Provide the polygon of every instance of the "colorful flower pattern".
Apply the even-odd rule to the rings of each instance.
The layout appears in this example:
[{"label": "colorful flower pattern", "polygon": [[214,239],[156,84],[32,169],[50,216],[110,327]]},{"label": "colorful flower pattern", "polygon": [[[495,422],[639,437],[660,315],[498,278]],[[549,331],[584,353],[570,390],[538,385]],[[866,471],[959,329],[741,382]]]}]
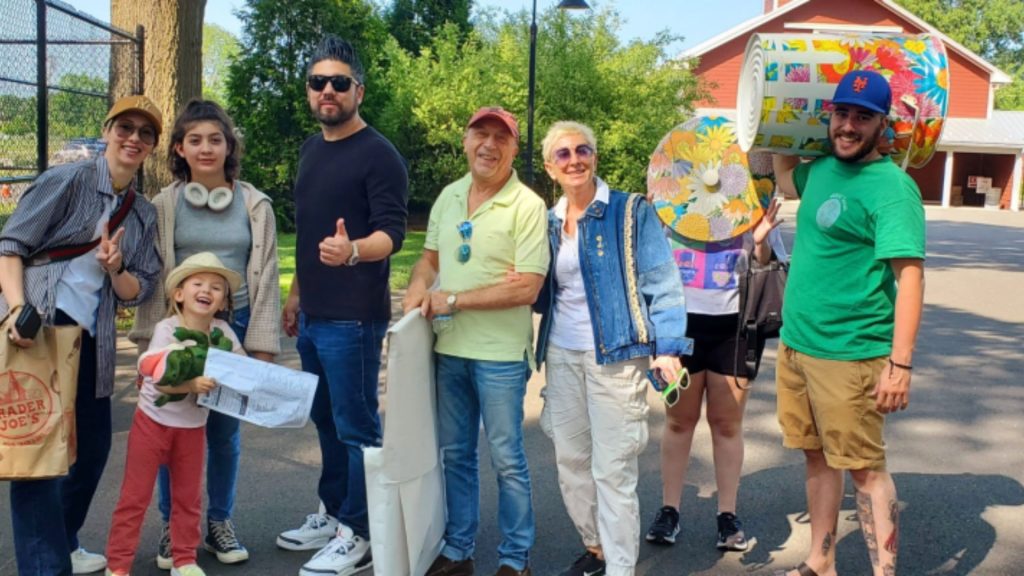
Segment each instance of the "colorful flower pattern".
[{"label": "colorful flower pattern", "polygon": [[[828,84],[834,86],[849,70],[866,69],[878,71],[888,79],[893,92],[893,105],[890,115],[897,135],[891,157],[900,164],[909,153],[908,165],[919,169],[931,159],[947,115],[949,84],[949,65],[944,47],[939,39],[930,35],[816,35],[812,38],[778,34],[765,34],[756,45],[762,50],[765,74],[760,123],[751,139],[754,147],[807,156],[818,156],[830,153],[827,128],[831,101],[802,96],[797,86],[786,89],[786,85]],[[794,61],[794,53],[807,53],[806,62]]]},{"label": "colorful flower pattern", "polygon": [[699,242],[719,242],[739,236],[751,228],[760,218],[767,201],[761,195],[773,193],[764,183],[756,185],[749,168],[747,156],[737,145],[734,122],[722,116],[698,116],[676,127],[663,138],[652,156],[648,171],[647,183],[658,216],[670,229],[689,240]]}]

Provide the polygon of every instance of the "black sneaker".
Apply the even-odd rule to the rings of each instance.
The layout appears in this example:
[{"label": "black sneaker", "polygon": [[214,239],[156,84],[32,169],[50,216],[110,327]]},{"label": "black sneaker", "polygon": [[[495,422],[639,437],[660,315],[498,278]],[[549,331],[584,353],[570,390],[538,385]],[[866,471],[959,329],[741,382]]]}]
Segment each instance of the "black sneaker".
[{"label": "black sneaker", "polygon": [[173,565],[170,530],[168,522],[163,522],[161,530],[156,563],[159,569],[164,570],[171,570]]},{"label": "black sneaker", "polygon": [[748,547],[748,542],[745,537],[742,527],[742,523],[734,513],[724,512],[717,515],[718,536],[716,545],[719,550],[728,551],[745,551]]},{"label": "black sneaker", "polygon": [[600,576],[604,575],[606,566],[605,561],[600,559],[594,554],[588,550],[583,553],[562,576]]},{"label": "black sneaker", "polygon": [[663,506],[657,513],[656,517],[646,535],[646,540],[651,543],[667,545],[674,544],[680,531],[679,522],[679,513],[674,507],[668,506]]},{"label": "black sneaker", "polygon": [[219,562],[226,564],[233,564],[243,562],[249,559],[249,554],[246,548],[238,541],[233,523],[230,519],[221,521],[207,520],[207,534],[203,547],[209,552],[215,554]]}]

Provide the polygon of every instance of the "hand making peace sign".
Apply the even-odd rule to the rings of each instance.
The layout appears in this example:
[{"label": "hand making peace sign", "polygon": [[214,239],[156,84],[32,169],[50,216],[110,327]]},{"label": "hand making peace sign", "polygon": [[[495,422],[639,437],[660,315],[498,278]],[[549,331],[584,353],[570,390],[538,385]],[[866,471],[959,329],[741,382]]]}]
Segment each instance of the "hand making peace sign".
[{"label": "hand making peace sign", "polygon": [[102,268],[108,273],[115,273],[119,271],[121,267],[123,258],[119,243],[124,233],[124,228],[118,229],[111,238],[105,225],[102,229],[100,244],[96,253],[96,258]]}]

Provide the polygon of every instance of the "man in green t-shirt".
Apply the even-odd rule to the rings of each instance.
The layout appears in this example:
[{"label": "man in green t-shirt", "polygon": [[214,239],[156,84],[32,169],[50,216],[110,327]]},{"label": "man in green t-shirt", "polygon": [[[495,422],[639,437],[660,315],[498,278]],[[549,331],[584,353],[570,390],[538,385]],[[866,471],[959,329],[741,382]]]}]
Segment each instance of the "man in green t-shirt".
[{"label": "man in green t-shirt", "polygon": [[[428,571],[426,576],[472,576],[476,532],[479,522],[479,484],[477,443],[482,422],[499,484],[498,522],[502,533],[497,576],[529,576],[528,556],[535,537],[530,481],[522,437],[523,405],[527,380],[533,366],[531,305],[536,299],[548,269],[547,212],[543,200],[519,181],[511,165],[518,152],[519,129],[514,116],[499,107],[479,109],[468,122],[463,141],[470,172],[443,190],[431,210],[423,256],[414,268],[403,306],[406,312],[417,308],[434,323],[439,443],[443,453],[447,511],[444,547]],[[522,280],[512,283],[505,280],[509,271],[517,272]]]},{"label": "man in green t-shirt", "polygon": [[874,71],[852,71],[842,78],[835,93],[829,127],[832,155],[801,164],[797,158],[776,155],[774,163],[779,188],[787,195],[802,198],[797,215],[797,232],[783,310],[783,322],[777,368],[778,417],[786,446],[806,452],[808,508],[811,522],[811,550],[805,561],[786,576],[835,575],[836,520],[843,497],[844,471],[849,470],[855,484],[858,515],[875,576],[895,574],[898,549],[898,502],[894,482],[886,467],[883,433],[884,415],[908,407],[913,351],[922,313],[925,228],[920,192],[913,180],[877,148],[890,122],[891,90],[885,78]]}]

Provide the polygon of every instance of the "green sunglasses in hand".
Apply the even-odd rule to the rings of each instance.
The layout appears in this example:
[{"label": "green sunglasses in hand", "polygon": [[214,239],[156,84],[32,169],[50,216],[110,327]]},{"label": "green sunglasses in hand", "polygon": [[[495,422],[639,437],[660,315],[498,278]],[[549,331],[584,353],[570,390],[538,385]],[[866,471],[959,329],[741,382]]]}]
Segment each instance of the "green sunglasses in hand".
[{"label": "green sunglasses in hand", "polygon": [[647,377],[651,384],[660,394],[663,401],[667,407],[671,407],[678,403],[682,391],[686,390],[690,384],[689,373],[684,366],[679,372],[677,380],[673,382],[665,382],[662,376],[660,369],[648,370],[646,372]]}]

